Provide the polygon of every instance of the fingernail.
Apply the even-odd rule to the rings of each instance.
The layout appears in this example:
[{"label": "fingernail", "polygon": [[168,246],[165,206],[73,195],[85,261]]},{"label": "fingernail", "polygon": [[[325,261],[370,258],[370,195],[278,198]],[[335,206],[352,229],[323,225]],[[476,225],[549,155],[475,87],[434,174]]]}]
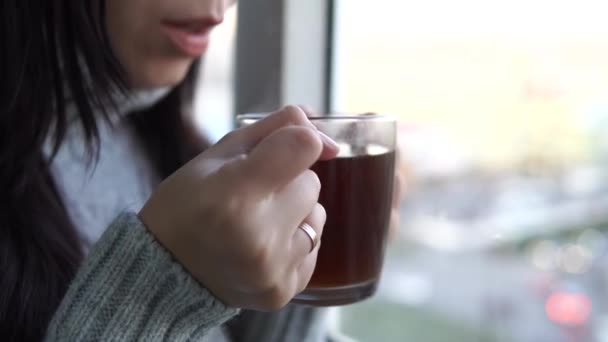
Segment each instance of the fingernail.
[{"label": "fingernail", "polygon": [[335,141],[330,137],[321,131],[319,130],[317,130],[321,139],[324,143],[326,145],[334,149],[339,150],[339,146],[337,142]]}]

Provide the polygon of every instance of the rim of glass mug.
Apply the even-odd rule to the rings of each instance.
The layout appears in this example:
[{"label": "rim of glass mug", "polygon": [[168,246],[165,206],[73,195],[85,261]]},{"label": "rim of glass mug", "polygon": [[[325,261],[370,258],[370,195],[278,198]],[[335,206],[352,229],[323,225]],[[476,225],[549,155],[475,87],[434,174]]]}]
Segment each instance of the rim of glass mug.
[{"label": "rim of glass mug", "polygon": [[[352,114],[332,113],[323,115],[309,116],[308,119],[312,121],[361,121],[380,121],[393,122],[397,119],[392,115],[388,114],[372,113]],[[273,113],[269,112],[262,112],[258,113],[249,113],[239,114],[235,117],[237,122],[245,124],[250,124],[264,118]]]}]

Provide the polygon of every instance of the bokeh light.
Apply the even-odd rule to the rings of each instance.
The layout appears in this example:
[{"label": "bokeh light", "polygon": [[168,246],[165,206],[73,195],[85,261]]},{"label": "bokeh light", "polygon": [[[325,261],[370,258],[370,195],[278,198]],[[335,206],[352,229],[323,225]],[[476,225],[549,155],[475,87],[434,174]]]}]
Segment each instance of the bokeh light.
[{"label": "bokeh light", "polygon": [[572,326],[580,326],[585,324],[588,320],[592,311],[592,302],[586,295],[561,292],[556,292],[547,299],[545,308],[547,316],[550,320],[563,325]]}]

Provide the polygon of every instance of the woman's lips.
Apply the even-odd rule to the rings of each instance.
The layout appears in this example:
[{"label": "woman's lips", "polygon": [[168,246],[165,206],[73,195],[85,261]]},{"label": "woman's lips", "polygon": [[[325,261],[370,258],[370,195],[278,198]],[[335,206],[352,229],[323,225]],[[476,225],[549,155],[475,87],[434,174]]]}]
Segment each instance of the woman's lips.
[{"label": "woman's lips", "polygon": [[189,57],[197,58],[204,54],[208,47],[211,29],[222,21],[220,20],[209,18],[203,18],[201,19],[179,20],[172,21],[168,20],[162,22],[163,29],[168,38],[172,41],[176,48]]}]

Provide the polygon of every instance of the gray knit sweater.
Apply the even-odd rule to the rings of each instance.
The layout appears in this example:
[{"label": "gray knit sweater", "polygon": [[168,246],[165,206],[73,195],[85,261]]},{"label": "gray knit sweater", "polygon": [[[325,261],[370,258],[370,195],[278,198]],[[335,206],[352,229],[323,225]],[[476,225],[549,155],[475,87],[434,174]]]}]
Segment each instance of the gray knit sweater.
[{"label": "gray knit sweater", "polygon": [[[52,171],[68,207],[69,214],[78,227],[88,254],[71,285],[49,327],[46,341],[233,341],[237,342],[262,341],[322,341],[325,335],[324,324],[324,311],[292,305],[276,313],[265,313],[245,311],[226,306],[189,275],[153,237],[134,213],[139,210],[160,179],[142,152],[141,143],[128,125],[116,122],[114,128],[104,125],[100,129],[100,159],[94,168],[87,168],[82,141],[82,133],[76,124],[71,128],[52,166]],[[152,101],[148,95],[145,104]]]}]

